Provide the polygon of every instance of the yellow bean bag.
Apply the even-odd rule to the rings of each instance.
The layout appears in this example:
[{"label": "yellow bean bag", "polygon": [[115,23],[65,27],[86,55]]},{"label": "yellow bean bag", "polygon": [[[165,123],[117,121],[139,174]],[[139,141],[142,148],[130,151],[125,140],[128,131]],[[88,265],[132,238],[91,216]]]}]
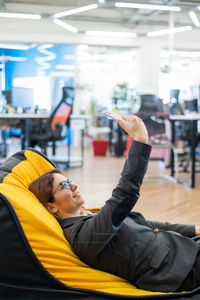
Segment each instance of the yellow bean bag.
[{"label": "yellow bean bag", "polygon": [[174,299],[200,299],[200,294],[199,290],[188,293],[168,294],[151,292],[138,289],[123,279],[105,272],[99,271],[91,268],[79,260],[72,250],[65,238],[62,230],[56,219],[51,215],[28,189],[29,184],[44,173],[56,166],[42,154],[34,149],[28,148],[29,149],[17,153],[12,156],[0,166],[0,267],[0,299],[101,299],[163,299],[167,298]]}]

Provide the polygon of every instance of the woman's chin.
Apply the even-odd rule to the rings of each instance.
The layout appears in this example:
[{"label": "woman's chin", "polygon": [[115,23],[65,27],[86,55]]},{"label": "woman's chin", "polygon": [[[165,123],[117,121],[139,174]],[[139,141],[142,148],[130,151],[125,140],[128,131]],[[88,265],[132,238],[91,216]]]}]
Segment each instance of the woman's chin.
[{"label": "woman's chin", "polygon": [[82,203],[83,205],[84,203],[85,202],[80,193],[76,193],[78,194],[74,197],[73,198],[74,200]]}]

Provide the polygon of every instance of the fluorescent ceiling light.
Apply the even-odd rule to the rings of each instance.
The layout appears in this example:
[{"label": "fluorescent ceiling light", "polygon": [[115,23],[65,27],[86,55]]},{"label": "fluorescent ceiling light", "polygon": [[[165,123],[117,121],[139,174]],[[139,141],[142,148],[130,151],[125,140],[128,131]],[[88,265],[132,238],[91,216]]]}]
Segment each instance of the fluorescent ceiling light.
[{"label": "fluorescent ceiling light", "polygon": [[21,50],[26,50],[30,49],[30,46],[26,45],[9,44],[0,44],[0,48],[5,49]]},{"label": "fluorescent ceiling light", "polygon": [[190,11],[189,14],[193,22],[196,27],[200,27],[200,23],[198,18],[194,11]]},{"label": "fluorescent ceiling light", "polygon": [[74,70],[74,65],[56,65],[56,69],[65,70]]},{"label": "fluorescent ceiling light", "polygon": [[75,56],[73,55],[64,55],[64,59],[69,60],[75,60]]},{"label": "fluorescent ceiling light", "polygon": [[160,56],[160,57],[164,58],[168,58],[170,55],[179,56],[185,58],[199,58],[200,56],[200,51],[191,51],[175,50],[172,51],[162,50]]},{"label": "fluorescent ceiling light", "polygon": [[14,61],[25,61],[28,59],[23,57],[18,57],[6,56],[7,60]]},{"label": "fluorescent ceiling light", "polygon": [[82,44],[77,46],[77,50],[87,50],[89,48],[87,44]]},{"label": "fluorescent ceiling light", "polygon": [[158,10],[171,11],[180,12],[181,10],[181,8],[177,6],[173,6],[159,5],[136,3],[128,3],[120,2],[116,2],[115,5],[117,7],[130,8],[147,9],[154,10]]},{"label": "fluorescent ceiling light", "polygon": [[1,56],[0,57],[0,61],[4,62],[9,60],[10,61],[23,61],[27,60],[27,58],[19,57],[7,56],[3,55]]},{"label": "fluorescent ceiling light", "polygon": [[164,35],[172,33],[176,33],[181,32],[192,30],[192,26],[182,26],[184,27],[179,27],[173,28],[162,30],[150,32],[147,33],[147,36],[151,37],[156,36]]},{"label": "fluorescent ceiling light", "polygon": [[132,32],[115,32],[99,31],[88,31],[84,32],[88,35],[97,36],[108,36],[113,37],[111,36],[116,37],[137,37],[137,34]]},{"label": "fluorescent ceiling light", "polygon": [[70,72],[72,73],[68,72],[51,72],[50,74],[51,76],[62,77],[73,77],[74,75],[74,73]]},{"label": "fluorescent ceiling light", "polygon": [[41,15],[34,14],[30,14],[14,13],[0,13],[0,17],[9,18],[13,18],[28,19],[41,19]]},{"label": "fluorescent ceiling light", "polygon": [[95,55],[94,54],[93,59],[107,61],[122,61],[131,63],[133,61],[133,57],[128,55],[124,55],[123,52],[121,55],[116,54],[108,55]]},{"label": "fluorescent ceiling light", "polygon": [[79,30],[74,27],[68,24],[57,19],[53,19],[53,22],[58,25],[68,30],[69,31],[73,32],[74,33],[79,32],[77,31]]},{"label": "fluorescent ceiling light", "polygon": [[200,57],[200,52],[198,51],[178,51],[174,50],[173,52],[172,50],[172,55],[175,55],[183,57],[190,57],[188,58]]},{"label": "fluorescent ceiling light", "polygon": [[81,7],[74,9],[61,12],[54,15],[53,14],[53,18],[58,18],[63,17],[65,16],[74,14],[79,13],[85,11],[91,10],[96,8],[99,6],[96,4],[91,4],[93,5],[89,5]]}]

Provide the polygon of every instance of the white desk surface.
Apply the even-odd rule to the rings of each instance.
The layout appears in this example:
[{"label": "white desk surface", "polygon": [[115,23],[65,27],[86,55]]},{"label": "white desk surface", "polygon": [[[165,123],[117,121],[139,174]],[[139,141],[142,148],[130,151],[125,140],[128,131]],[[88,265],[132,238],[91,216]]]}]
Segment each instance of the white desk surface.
[{"label": "white desk surface", "polygon": [[185,121],[184,120],[188,121],[186,120],[200,120],[200,113],[188,113],[190,114],[182,115],[170,115],[169,118],[171,120],[177,120],[177,121],[181,120]]},{"label": "white desk surface", "polygon": [[91,115],[84,115],[76,114],[72,114],[71,116],[70,114],[70,119],[91,119]]},{"label": "white desk surface", "polygon": [[11,113],[8,113],[4,114],[0,114],[0,119],[38,119],[42,118],[40,119],[45,119],[49,117],[49,115],[47,114],[30,114],[22,113],[24,114]]},{"label": "white desk surface", "polygon": [[[20,114],[14,113],[7,113],[3,114],[0,114],[0,119],[45,119],[49,118],[49,114],[32,114],[24,113]],[[84,115],[72,115],[71,114],[70,119],[90,119],[91,117],[92,116]]]}]

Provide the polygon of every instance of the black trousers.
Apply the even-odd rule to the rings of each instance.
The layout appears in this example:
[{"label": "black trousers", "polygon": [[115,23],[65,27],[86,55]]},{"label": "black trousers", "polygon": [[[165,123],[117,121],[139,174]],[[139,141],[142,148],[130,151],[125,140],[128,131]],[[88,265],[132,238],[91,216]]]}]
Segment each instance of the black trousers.
[{"label": "black trousers", "polygon": [[200,237],[195,237],[194,239],[197,244],[198,244],[198,248],[199,248],[195,262],[190,272],[183,282],[182,283],[180,287],[178,288],[177,292],[188,291],[190,291],[198,287],[200,287]]}]

